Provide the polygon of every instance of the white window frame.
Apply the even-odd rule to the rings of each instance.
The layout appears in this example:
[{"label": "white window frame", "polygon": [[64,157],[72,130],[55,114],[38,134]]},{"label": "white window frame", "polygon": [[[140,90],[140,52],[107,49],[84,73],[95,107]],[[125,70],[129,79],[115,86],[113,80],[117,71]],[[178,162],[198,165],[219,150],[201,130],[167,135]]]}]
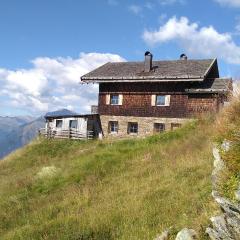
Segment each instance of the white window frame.
[{"label": "white window frame", "polygon": [[[112,134],[117,134],[119,129],[119,125],[118,121],[109,121],[109,133]],[[113,132],[112,129],[112,125],[113,127]]]},{"label": "white window frame", "polygon": [[110,94],[106,94],[106,105],[109,105],[110,103]]}]

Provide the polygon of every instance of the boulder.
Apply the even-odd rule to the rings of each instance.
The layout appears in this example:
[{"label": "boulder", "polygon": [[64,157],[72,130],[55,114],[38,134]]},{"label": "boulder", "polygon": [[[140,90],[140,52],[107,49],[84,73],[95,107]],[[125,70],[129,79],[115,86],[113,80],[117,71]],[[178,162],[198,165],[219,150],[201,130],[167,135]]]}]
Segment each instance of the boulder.
[{"label": "boulder", "polygon": [[231,144],[229,141],[225,140],[224,140],[221,146],[222,149],[226,152],[230,150]]},{"label": "boulder", "polygon": [[236,218],[238,217],[233,216],[231,217],[227,217],[226,219],[228,228],[229,228],[231,232],[234,239],[240,239],[240,219]]},{"label": "boulder", "polygon": [[236,204],[231,202],[231,201],[225,198],[220,196],[220,194],[216,191],[212,191],[212,195],[216,202],[220,205],[221,209],[225,212],[226,215],[230,217],[234,216],[239,219],[240,219],[240,204],[236,203]]},{"label": "boulder", "polygon": [[235,192],[235,196],[236,200],[240,201],[240,184],[238,188]]},{"label": "boulder", "polygon": [[179,232],[178,233],[175,240],[193,240],[197,239],[197,235],[195,231],[192,229],[185,228],[183,229]]},{"label": "boulder", "polygon": [[229,216],[225,213],[219,216],[211,218],[212,224],[212,228],[210,228],[210,227],[206,229],[206,232],[209,236],[211,240],[226,240],[224,239],[233,240],[240,240],[240,221],[237,217],[233,215]]},{"label": "boulder", "polygon": [[210,238],[212,240],[222,240],[222,239],[219,233],[218,232],[211,228],[207,228],[206,231],[206,232]]},{"label": "boulder", "polygon": [[219,216],[213,217],[211,218],[212,226],[213,224],[213,228],[217,233],[218,231],[218,235],[219,237],[220,235],[221,239],[226,239],[233,240],[232,235],[227,226],[227,223],[225,218],[226,218],[224,214]]},{"label": "boulder", "polygon": [[216,147],[213,148],[214,164],[214,168],[212,172],[212,181],[213,189],[215,190],[217,187],[219,180],[219,173],[225,169],[225,165],[223,159],[222,161],[219,151],[220,150]]}]

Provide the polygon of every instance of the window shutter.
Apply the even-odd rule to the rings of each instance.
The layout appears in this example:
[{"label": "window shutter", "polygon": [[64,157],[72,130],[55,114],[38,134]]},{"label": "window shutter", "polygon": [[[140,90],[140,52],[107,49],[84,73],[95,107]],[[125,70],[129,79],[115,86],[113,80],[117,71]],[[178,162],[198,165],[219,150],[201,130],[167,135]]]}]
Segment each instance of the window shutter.
[{"label": "window shutter", "polygon": [[165,106],[170,106],[170,95],[166,95],[165,104]]},{"label": "window shutter", "polygon": [[123,95],[121,94],[119,94],[119,105],[122,105],[123,99]]},{"label": "window shutter", "polygon": [[156,104],[156,95],[152,95],[151,98],[151,106],[155,106]]},{"label": "window shutter", "polygon": [[110,103],[110,94],[106,94],[106,104],[109,105]]}]

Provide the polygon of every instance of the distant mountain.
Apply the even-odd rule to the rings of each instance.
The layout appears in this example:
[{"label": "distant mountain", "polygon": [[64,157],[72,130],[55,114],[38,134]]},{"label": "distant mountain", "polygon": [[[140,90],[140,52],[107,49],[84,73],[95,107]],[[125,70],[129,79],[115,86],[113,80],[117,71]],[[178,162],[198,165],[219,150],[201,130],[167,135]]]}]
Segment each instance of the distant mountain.
[{"label": "distant mountain", "polygon": [[[11,117],[5,116],[7,117],[0,117],[0,140],[3,139],[5,139],[8,134],[14,130],[16,130],[20,126],[28,123],[34,120],[34,118],[29,116]],[[1,152],[1,148],[0,150]]]},{"label": "distant mountain", "polygon": [[77,115],[77,113],[67,109],[62,109],[55,111],[46,113],[45,116],[46,117],[53,117],[64,116],[68,116]]},{"label": "distant mountain", "polygon": [[22,117],[0,117],[0,159],[7,155],[18,148],[19,148],[25,145],[31,141],[32,139],[36,137],[38,133],[38,129],[44,127],[44,118],[42,117],[35,119],[32,117],[24,116]]}]

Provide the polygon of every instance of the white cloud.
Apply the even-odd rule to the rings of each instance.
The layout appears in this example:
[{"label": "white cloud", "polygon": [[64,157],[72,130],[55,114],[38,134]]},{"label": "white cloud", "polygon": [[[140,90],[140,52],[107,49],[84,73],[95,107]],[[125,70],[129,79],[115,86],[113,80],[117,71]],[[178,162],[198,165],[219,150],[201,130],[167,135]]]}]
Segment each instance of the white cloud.
[{"label": "white cloud", "polygon": [[213,1],[217,2],[223,6],[236,7],[238,7],[236,8],[240,7],[240,0],[215,0]]},{"label": "white cloud", "polygon": [[74,109],[75,111],[84,112],[90,109],[89,106],[97,103],[97,97],[98,85],[80,85],[80,76],[107,62],[111,62],[126,61],[118,55],[106,53],[81,53],[78,59],[74,59],[70,57],[64,58],[60,57],[56,58],[41,57],[37,58],[32,61],[33,67],[29,69],[10,70],[8,69],[0,68],[0,82],[1,86],[0,97],[5,99],[8,98],[9,107],[22,109],[30,113],[45,112],[51,110],[62,108]]},{"label": "white cloud", "polygon": [[154,31],[145,30],[143,34],[143,38],[145,42],[151,45],[166,43],[170,41],[174,41],[188,54],[199,57],[217,57],[222,59],[229,63],[240,64],[240,47],[234,41],[232,37],[229,33],[220,33],[212,26],[205,27],[201,27],[196,23],[190,23],[187,17],[182,17],[178,20],[176,17],[172,17],[163,25],[161,25],[159,29]]},{"label": "white cloud", "polygon": [[136,15],[139,15],[142,11],[142,7],[138,5],[132,4],[134,5],[131,5],[128,7],[129,11],[130,11]]},{"label": "white cloud", "polygon": [[[47,79],[42,70],[40,69],[33,69],[29,70],[21,69],[22,70],[12,71],[7,71],[7,77],[6,75],[7,84],[8,88],[14,91],[16,90],[19,91],[24,91],[28,94],[30,94],[34,96],[39,96],[44,89],[47,83]],[[33,81],[34,78],[34,83]]]}]

